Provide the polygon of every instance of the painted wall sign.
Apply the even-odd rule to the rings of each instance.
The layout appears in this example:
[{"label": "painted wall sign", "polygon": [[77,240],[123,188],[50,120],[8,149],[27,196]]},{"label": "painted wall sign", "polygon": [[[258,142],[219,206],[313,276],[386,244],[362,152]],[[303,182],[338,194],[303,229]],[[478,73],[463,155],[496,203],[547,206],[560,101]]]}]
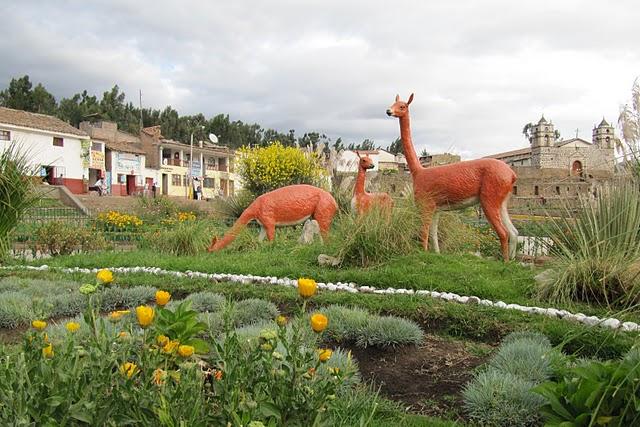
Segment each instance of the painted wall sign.
[{"label": "painted wall sign", "polygon": [[141,174],[141,156],[133,154],[127,153],[116,153],[116,170],[121,173],[128,174],[133,174],[137,175]]}]

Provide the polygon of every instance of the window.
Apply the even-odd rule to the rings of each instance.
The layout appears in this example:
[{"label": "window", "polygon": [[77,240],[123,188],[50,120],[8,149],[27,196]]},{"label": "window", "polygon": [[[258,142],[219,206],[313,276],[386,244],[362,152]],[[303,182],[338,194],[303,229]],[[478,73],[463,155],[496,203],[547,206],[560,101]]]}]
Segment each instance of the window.
[{"label": "window", "polygon": [[539,195],[539,188],[538,186],[534,186],[534,195]]},{"label": "window", "polygon": [[559,195],[560,195],[560,187],[558,186],[556,186],[556,194]]},{"label": "window", "polygon": [[517,186],[514,186],[513,189],[513,195],[517,195]]},{"label": "window", "polygon": [[64,142],[63,138],[59,137],[53,137],[53,144],[54,146],[63,147],[64,145],[63,140]]},{"label": "window", "polygon": [[172,185],[175,186],[182,186],[181,181],[181,175],[176,174],[172,174]]},{"label": "window", "polygon": [[187,187],[189,185],[187,181],[187,175],[185,174],[186,175],[182,175],[183,186]]},{"label": "window", "polygon": [[10,132],[11,131],[1,130],[0,131],[0,140],[9,141],[11,137]]},{"label": "window", "polygon": [[204,179],[204,183],[203,184],[204,188],[215,188],[215,179],[213,178],[209,178],[205,177]]},{"label": "window", "polygon": [[103,144],[99,142],[92,142],[92,146],[91,149],[92,151],[96,151],[101,152]]}]

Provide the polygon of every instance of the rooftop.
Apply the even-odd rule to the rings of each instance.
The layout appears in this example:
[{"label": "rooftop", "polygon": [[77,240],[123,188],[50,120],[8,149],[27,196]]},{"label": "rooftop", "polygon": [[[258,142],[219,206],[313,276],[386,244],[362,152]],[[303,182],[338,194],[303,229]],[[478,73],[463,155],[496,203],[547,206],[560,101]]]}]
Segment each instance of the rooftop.
[{"label": "rooftop", "polygon": [[28,128],[48,131],[49,132],[76,135],[82,137],[88,137],[86,133],[78,129],[56,117],[48,115],[0,107],[0,124],[6,124]]}]

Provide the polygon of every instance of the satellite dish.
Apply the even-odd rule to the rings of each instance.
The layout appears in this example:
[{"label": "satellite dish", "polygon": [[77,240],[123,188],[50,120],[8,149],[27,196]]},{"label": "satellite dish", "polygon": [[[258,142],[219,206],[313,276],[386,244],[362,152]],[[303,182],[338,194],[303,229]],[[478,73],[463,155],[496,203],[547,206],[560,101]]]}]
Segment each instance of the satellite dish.
[{"label": "satellite dish", "polygon": [[218,139],[216,135],[212,133],[210,133],[209,136],[209,140],[213,143],[215,144],[218,143]]}]

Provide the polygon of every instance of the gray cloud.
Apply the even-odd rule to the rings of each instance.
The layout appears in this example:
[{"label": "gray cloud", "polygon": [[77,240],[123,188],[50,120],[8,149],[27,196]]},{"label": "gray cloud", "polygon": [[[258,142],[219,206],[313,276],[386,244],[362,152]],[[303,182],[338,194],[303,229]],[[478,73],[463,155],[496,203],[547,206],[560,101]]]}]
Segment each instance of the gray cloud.
[{"label": "gray cloud", "polygon": [[5,2],[4,34],[11,36],[0,39],[0,83],[25,73],[44,84],[59,99],[84,89],[99,95],[117,82],[133,101],[141,88],[145,105],[160,108],[169,104],[184,114],[203,112],[206,116],[228,112],[232,118],[299,133],[314,130],[351,141],[370,138],[385,146],[398,136],[398,121],[383,114],[397,92],[404,98],[414,91],[416,95],[411,111],[416,150],[424,148],[434,152],[453,148],[468,158],[525,146],[520,132],[525,122],[537,120],[542,113],[555,122],[563,135],[590,137],[591,126],[604,116],[615,122],[620,104],[627,99],[633,79],[640,74],[640,59],[636,44],[640,10],[633,0],[620,0],[607,7],[596,1],[506,1],[410,2],[367,1],[173,2],[155,1],[130,1],[74,2]]}]

